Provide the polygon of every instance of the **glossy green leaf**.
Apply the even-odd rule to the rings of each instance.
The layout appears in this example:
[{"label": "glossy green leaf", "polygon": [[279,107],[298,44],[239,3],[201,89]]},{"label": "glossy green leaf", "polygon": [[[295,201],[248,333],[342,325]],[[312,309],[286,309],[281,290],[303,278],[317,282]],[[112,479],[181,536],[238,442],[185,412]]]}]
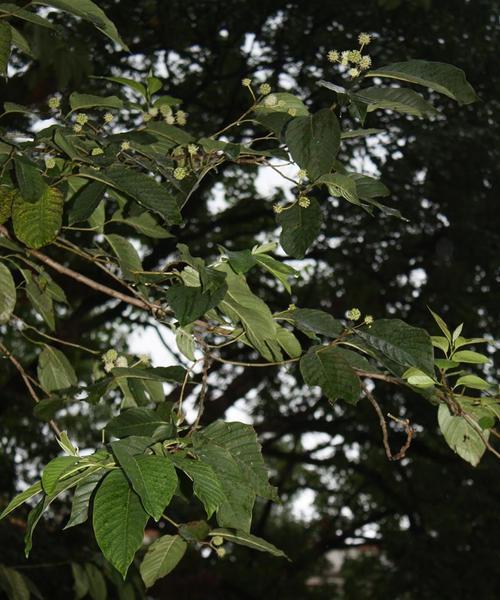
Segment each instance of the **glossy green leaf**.
[{"label": "glossy green leaf", "polygon": [[105,238],[113,250],[114,254],[117,256],[124,279],[136,281],[140,272],[143,270],[141,260],[137,251],[130,241],[120,235],[114,234],[107,234]]},{"label": "glossy green leaf", "polygon": [[13,313],[16,303],[16,289],[14,281],[10,271],[4,264],[0,262],[0,324],[7,323],[10,319]]},{"label": "glossy green leaf", "polygon": [[144,509],[158,522],[162,514],[169,503],[177,486],[177,478],[172,461],[168,457],[139,455],[132,454],[122,442],[113,442],[111,445],[113,452],[134,490],[140,496]]},{"label": "glossy green leaf", "polygon": [[276,215],[277,222],[282,228],[280,236],[280,242],[283,249],[288,255],[297,258],[303,258],[309,248],[317,238],[321,229],[322,219],[320,207],[316,199],[310,198],[310,205],[306,208],[301,207],[298,202],[291,207]]},{"label": "glossy green leaf", "polygon": [[212,529],[209,535],[212,537],[219,536],[227,541],[251,548],[259,551],[266,552],[274,556],[287,558],[286,554],[281,550],[269,542],[261,538],[245,532],[237,530],[231,530],[222,528]]},{"label": "glossy green leaf", "polygon": [[413,327],[398,319],[381,319],[375,321],[372,326],[357,330],[356,336],[364,342],[364,346],[387,368],[397,375],[401,375],[408,367],[415,367],[427,374],[434,375],[433,350],[430,337],[425,330]]},{"label": "glossy green leaf", "polygon": [[147,513],[143,508],[139,497],[130,486],[128,480],[120,468],[108,473],[99,486],[95,495],[93,507],[93,526],[96,540],[106,559],[125,577],[136,552],[142,544],[145,527],[149,517]]},{"label": "glossy green leaf", "polygon": [[159,225],[154,217],[149,213],[145,212],[140,215],[132,217],[122,218],[114,216],[111,220],[113,222],[119,222],[131,227],[141,234],[150,238],[157,239],[164,239],[171,238],[174,236],[163,227]]},{"label": "glossy green leaf", "polygon": [[170,429],[171,425],[158,416],[157,412],[144,408],[129,408],[113,419],[107,424],[106,429],[108,434],[119,438],[123,438],[129,436],[152,436],[159,430]]},{"label": "glossy green leaf", "polygon": [[335,197],[342,197],[350,203],[360,206],[361,203],[357,193],[357,188],[355,180],[346,175],[339,173],[330,174],[324,175],[316,182],[326,185],[330,194]]},{"label": "glossy green leaf", "polygon": [[65,355],[57,349],[47,345],[45,345],[39,357],[39,362],[37,371],[40,382],[47,391],[54,391],[68,388],[77,384],[78,382],[76,374],[71,364]]},{"label": "glossy green leaf", "polygon": [[202,503],[209,519],[213,514],[225,501],[225,495],[218,477],[210,465],[201,461],[175,455],[173,455],[173,460],[176,467],[184,472],[193,482],[193,490],[195,495]]},{"label": "glossy green leaf", "polygon": [[35,496],[42,492],[42,486],[40,480],[19,494],[14,497],[0,515],[0,520],[4,518],[25,502]]},{"label": "glossy green leaf", "polygon": [[471,389],[484,390],[488,389],[492,386],[486,381],[478,376],[470,374],[472,375],[465,375],[459,378],[456,383],[455,387],[459,386],[463,386]]},{"label": "glossy green leaf", "polygon": [[175,285],[167,289],[165,293],[166,300],[171,307],[181,327],[188,325],[219,304],[227,293],[227,287],[224,282],[223,285],[213,292],[203,292],[202,288],[182,285]]},{"label": "glossy green leaf", "polygon": [[293,159],[301,168],[307,171],[309,177],[313,180],[331,171],[340,145],[340,128],[335,114],[329,109],[323,109],[312,115],[296,117],[287,125],[285,136],[287,145]]},{"label": "glossy green leaf", "polygon": [[0,23],[0,75],[7,77],[8,66],[11,50],[12,36],[12,32],[10,26],[3,19]]},{"label": "glossy green leaf", "polygon": [[114,25],[99,6],[90,0],[34,0],[34,4],[39,4],[56,8],[75,16],[79,17],[90,22],[99,30],[114,42],[128,51],[128,48],[121,38]]},{"label": "glossy green leaf", "polygon": [[331,315],[321,310],[315,309],[297,308],[280,314],[280,316],[292,322],[296,327],[310,335],[315,334],[320,334],[331,338],[335,338],[343,332],[344,328],[341,322],[337,320]]},{"label": "glossy green leaf", "polygon": [[434,347],[438,348],[444,352],[445,354],[449,351],[450,344],[447,338],[443,336],[431,336],[431,342]]},{"label": "glossy green leaf", "polygon": [[124,105],[122,100],[115,96],[99,96],[88,94],[84,94],[73,92],[70,96],[69,100],[71,109],[73,111],[83,110],[93,108],[122,109]]},{"label": "glossy green leaf", "polygon": [[30,203],[34,203],[40,200],[47,191],[48,187],[35,163],[23,156],[19,156],[14,159],[16,177],[22,199],[23,200]]},{"label": "glossy green leaf", "polygon": [[490,362],[489,358],[483,354],[472,351],[466,350],[456,352],[451,356],[452,360],[460,363],[483,364]]},{"label": "glossy green leaf", "polygon": [[[452,415],[445,404],[440,404],[438,411],[438,421],[440,429],[446,441],[452,450],[462,458],[473,466],[477,466],[486,449],[486,447],[478,432],[462,417]],[[481,434],[488,440],[488,432],[485,431]]]},{"label": "glossy green leaf", "polygon": [[372,112],[379,109],[392,110],[400,113],[407,114],[419,117],[425,117],[437,114],[436,109],[430,104],[418,93],[411,89],[387,87],[378,87],[364,88],[354,95],[357,101],[361,101],[367,105],[367,112]]},{"label": "glossy green leaf", "polygon": [[359,378],[340,351],[334,347],[322,346],[313,346],[302,358],[300,362],[300,369],[305,382],[308,386],[318,386],[331,402],[342,399],[352,404],[356,404],[360,398],[361,386]]},{"label": "glossy green leaf", "polygon": [[95,181],[91,181],[78,190],[78,191],[71,199],[70,207],[67,213],[68,225],[72,225],[79,222],[87,220],[90,217],[97,207],[102,199],[106,188],[105,184]]},{"label": "glossy green leaf", "polygon": [[366,77],[380,77],[400,80],[424,86],[454,99],[460,104],[469,104],[479,99],[466,78],[464,71],[454,66],[445,63],[421,60],[410,60],[408,61],[395,63],[375,70],[371,70],[366,73]]},{"label": "glossy green leaf", "polygon": [[150,545],[140,566],[140,573],[146,587],[150,587],[160,578],[165,576],[175,568],[185,554],[187,547],[187,543],[178,535],[164,535],[155,541]]},{"label": "glossy green leaf", "polygon": [[78,459],[73,456],[61,456],[53,459],[47,464],[42,473],[42,487],[46,494],[49,495],[53,493],[60,478],[63,475],[77,465]]},{"label": "glossy green leaf", "polygon": [[188,542],[193,542],[205,540],[209,534],[210,531],[210,527],[206,521],[192,521],[187,523],[182,524],[179,528],[179,534]]},{"label": "glossy green leaf", "polygon": [[55,188],[48,188],[38,201],[33,203],[27,202],[18,196],[14,201],[12,211],[12,220],[16,237],[28,247],[37,249],[52,242],[57,236],[62,225],[63,197],[60,191]]},{"label": "glossy green leaf", "polygon": [[70,517],[64,528],[67,529],[83,523],[88,519],[90,503],[92,496],[98,484],[106,473],[103,469],[95,473],[77,485],[73,497]]},{"label": "glossy green leaf", "polygon": [[291,288],[289,279],[298,277],[299,273],[296,269],[266,254],[259,253],[254,255],[256,262],[263,268],[270,273],[281,282],[289,294],[291,293]]},{"label": "glossy green leaf", "polygon": [[406,379],[409,385],[421,388],[425,388],[432,387],[436,383],[433,378],[416,368],[412,367],[402,375],[403,379]]}]

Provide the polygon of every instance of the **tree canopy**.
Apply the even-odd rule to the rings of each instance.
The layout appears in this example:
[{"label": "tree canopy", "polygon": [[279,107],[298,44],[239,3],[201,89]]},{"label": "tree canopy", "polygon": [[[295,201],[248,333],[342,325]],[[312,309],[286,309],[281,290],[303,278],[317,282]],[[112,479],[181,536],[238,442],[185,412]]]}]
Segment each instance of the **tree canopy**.
[{"label": "tree canopy", "polygon": [[[104,597],[253,598],[443,598],[496,597],[500,588],[494,555],[499,529],[496,507],[498,389],[492,359],[498,327],[498,219],[493,195],[498,173],[498,75],[493,66],[498,33],[493,2],[273,2],[255,6],[243,2],[57,1],[0,4],[0,64],[4,110],[0,122],[0,301],[2,500],[0,586],[8,597]],[[139,354],[129,341],[143,330],[148,344]],[[332,573],[332,550],[346,557],[339,572]],[[169,364],[158,364],[153,343],[162,348]],[[311,499],[308,514],[297,514],[305,499]]]}]

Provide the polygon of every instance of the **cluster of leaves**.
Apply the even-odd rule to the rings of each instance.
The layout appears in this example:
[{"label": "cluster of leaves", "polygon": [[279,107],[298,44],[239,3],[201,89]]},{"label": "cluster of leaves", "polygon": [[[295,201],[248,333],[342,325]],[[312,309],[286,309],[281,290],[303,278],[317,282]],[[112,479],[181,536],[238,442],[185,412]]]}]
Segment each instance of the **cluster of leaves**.
[{"label": "cluster of leaves", "polygon": [[[485,341],[462,338],[460,326],[452,333],[436,314],[435,318],[445,337],[435,337],[400,320],[363,318],[353,310],[346,321],[318,309],[290,307],[275,312],[252,289],[247,279],[252,269],[261,269],[272,285],[280,285],[291,294],[290,280],[300,275],[282,256],[302,259],[319,236],[323,210],[314,194],[320,188],[372,214],[375,209],[399,217],[399,212],[379,201],[390,194],[385,185],[370,175],[350,172],[337,158],[343,140],[380,133],[363,127],[366,114],[381,108],[419,117],[430,117],[437,111],[413,88],[381,86],[363,87],[364,78],[390,79],[423,86],[467,105],[477,97],[460,69],[440,63],[413,60],[366,72],[350,89],[324,81],[319,83],[333,92],[333,105],[311,114],[300,98],[287,92],[254,91],[246,82],[252,102],[243,116],[209,137],[195,137],[184,129],[186,118],[176,98],[161,93],[163,83],[152,75],[143,83],[120,77],[106,78],[126,90],[125,98],[74,93],[51,101],[53,124],[34,134],[0,133],[0,325],[35,330],[39,351],[37,379],[27,374],[13,352],[0,341],[0,349],[18,370],[36,403],[36,416],[49,421],[65,454],[53,459],[44,469],[40,481],[21,493],[3,510],[2,518],[33,497],[43,495],[30,514],[26,534],[26,554],[31,550],[33,529],[54,500],[74,488],[69,527],[85,522],[91,512],[96,540],[104,556],[124,578],[142,544],[148,519],[167,521],[178,533],[159,537],[141,557],[140,572],[146,587],[173,570],[189,546],[209,548],[222,557],[225,541],[284,556],[274,545],[250,534],[255,497],[278,501],[277,491],[270,485],[256,436],[250,425],[216,422],[200,427],[210,361],[221,360],[224,346],[242,344],[265,362],[232,363],[243,367],[298,364],[306,386],[318,386],[331,403],[342,400],[355,406],[363,395],[374,400],[366,381],[381,379],[416,391],[438,408],[439,425],[451,449],[475,466],[486,448],[497,453],[488,440],[500,411],[495,387],[461,365],[487,363],[483,354],[461,348]],[[225,164],[274,168],[295,163],[300,170],[294,182],[295,201],[274,206],[282,254],[274,241],[234,251],[230,242],[208,263],[179,243],[179,260],[152,271],[143,270],[139,241],[174,237],[183,224],[182,211],[203,179]],[[50,276],[51,270],[145,312],[150,319],[174,331],[178,348],[191,365],[153,368],[141,357],[120,357],[111,351],[104,356],[104,370],[93,348],[78,347],[94,359],[94,380],[82,382],[63,351],[66,341],[53,335],[58,317],[70,308],[63,288]],[[56,425],[57,412],[76,402],[98,403],[113,393],[121,397],[120,413],[107,424],[102,446],[84,457]],[[121,42],[113,26],[91,1],[43,3],[89,20],[116,42]],[[104,272],[114,286],[106,286],[50,258],[51,244]],[[5,17],[41,19],[36,12],[0,8],[2,71],[6,72],[13,30]],[[203,504],[206,519],[178,524],[166,511],[174,497]],[[229,143],[223,134],[244,124],[247,118],[264,129],[262,135],[243,144]],[[201,384],[196,421],[187,425],[181,402],[187,385]],[[89,566],[73,568],[82,597],[90,588]],[[20,297],[32,307],[32,322],[24,322],[15,312]],[[164,383],[182,386],[175,406],[165,401]],[[345,111],[360,122],[360,129],[342,131],[342,117]],[[29,108],[6,102],[4,113],[32,114]],[[120,133],[111,125],[118,114],[129,125]],[[4,569],[2,580],[12,587],[15,575]],[[435,360],[433,346],[446,356]]]}]

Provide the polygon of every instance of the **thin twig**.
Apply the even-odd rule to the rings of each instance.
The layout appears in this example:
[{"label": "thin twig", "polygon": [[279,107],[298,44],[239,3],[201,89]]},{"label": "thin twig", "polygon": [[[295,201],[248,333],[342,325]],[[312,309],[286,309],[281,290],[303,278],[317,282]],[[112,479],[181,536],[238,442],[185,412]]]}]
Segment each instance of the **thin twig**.
[{"label": "thin twig", "polygon": [[406,441],[397,453],[393,454],[390,447],[387,424],[379,404],[371,392],[367,388],[366,386],[363,386],[364,393],[372,405],[379,419],[379,422],[382,432],[383,443],[386,455],[389,461],[395,461],[400,460],[405,457],[406,452],[410,446],[414,433],[414,431],[410,424],[409,420],[405,419],[400,419],[389,414],[388,415],[390,418],[403,425],[405,429],[407,437]]},{"label": "thin twig", "polygon": [[[36,393],[31,383],[28,375],[22,365],[4,344],[0,342],[0,350],[10,361],[17,370],[21,376],[25,385],[28,390],[30,395],[36,404],[40,403],[40,399]],[[49,425],[55,433],[57,437],[60,437],[61,432],[54,420],[50,420]]]}]

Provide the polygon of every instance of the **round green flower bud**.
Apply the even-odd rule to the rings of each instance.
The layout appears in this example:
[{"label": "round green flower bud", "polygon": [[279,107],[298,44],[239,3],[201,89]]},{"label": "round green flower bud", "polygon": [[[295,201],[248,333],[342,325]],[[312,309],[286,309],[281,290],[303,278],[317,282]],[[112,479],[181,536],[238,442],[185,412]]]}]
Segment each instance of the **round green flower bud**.
[{"label": "round green flower bud", "polygon": [[220,536],[214,536],[212,539],[212,541],[213,545],[217,546],[221,546],[224,542],[224,539]]}]

